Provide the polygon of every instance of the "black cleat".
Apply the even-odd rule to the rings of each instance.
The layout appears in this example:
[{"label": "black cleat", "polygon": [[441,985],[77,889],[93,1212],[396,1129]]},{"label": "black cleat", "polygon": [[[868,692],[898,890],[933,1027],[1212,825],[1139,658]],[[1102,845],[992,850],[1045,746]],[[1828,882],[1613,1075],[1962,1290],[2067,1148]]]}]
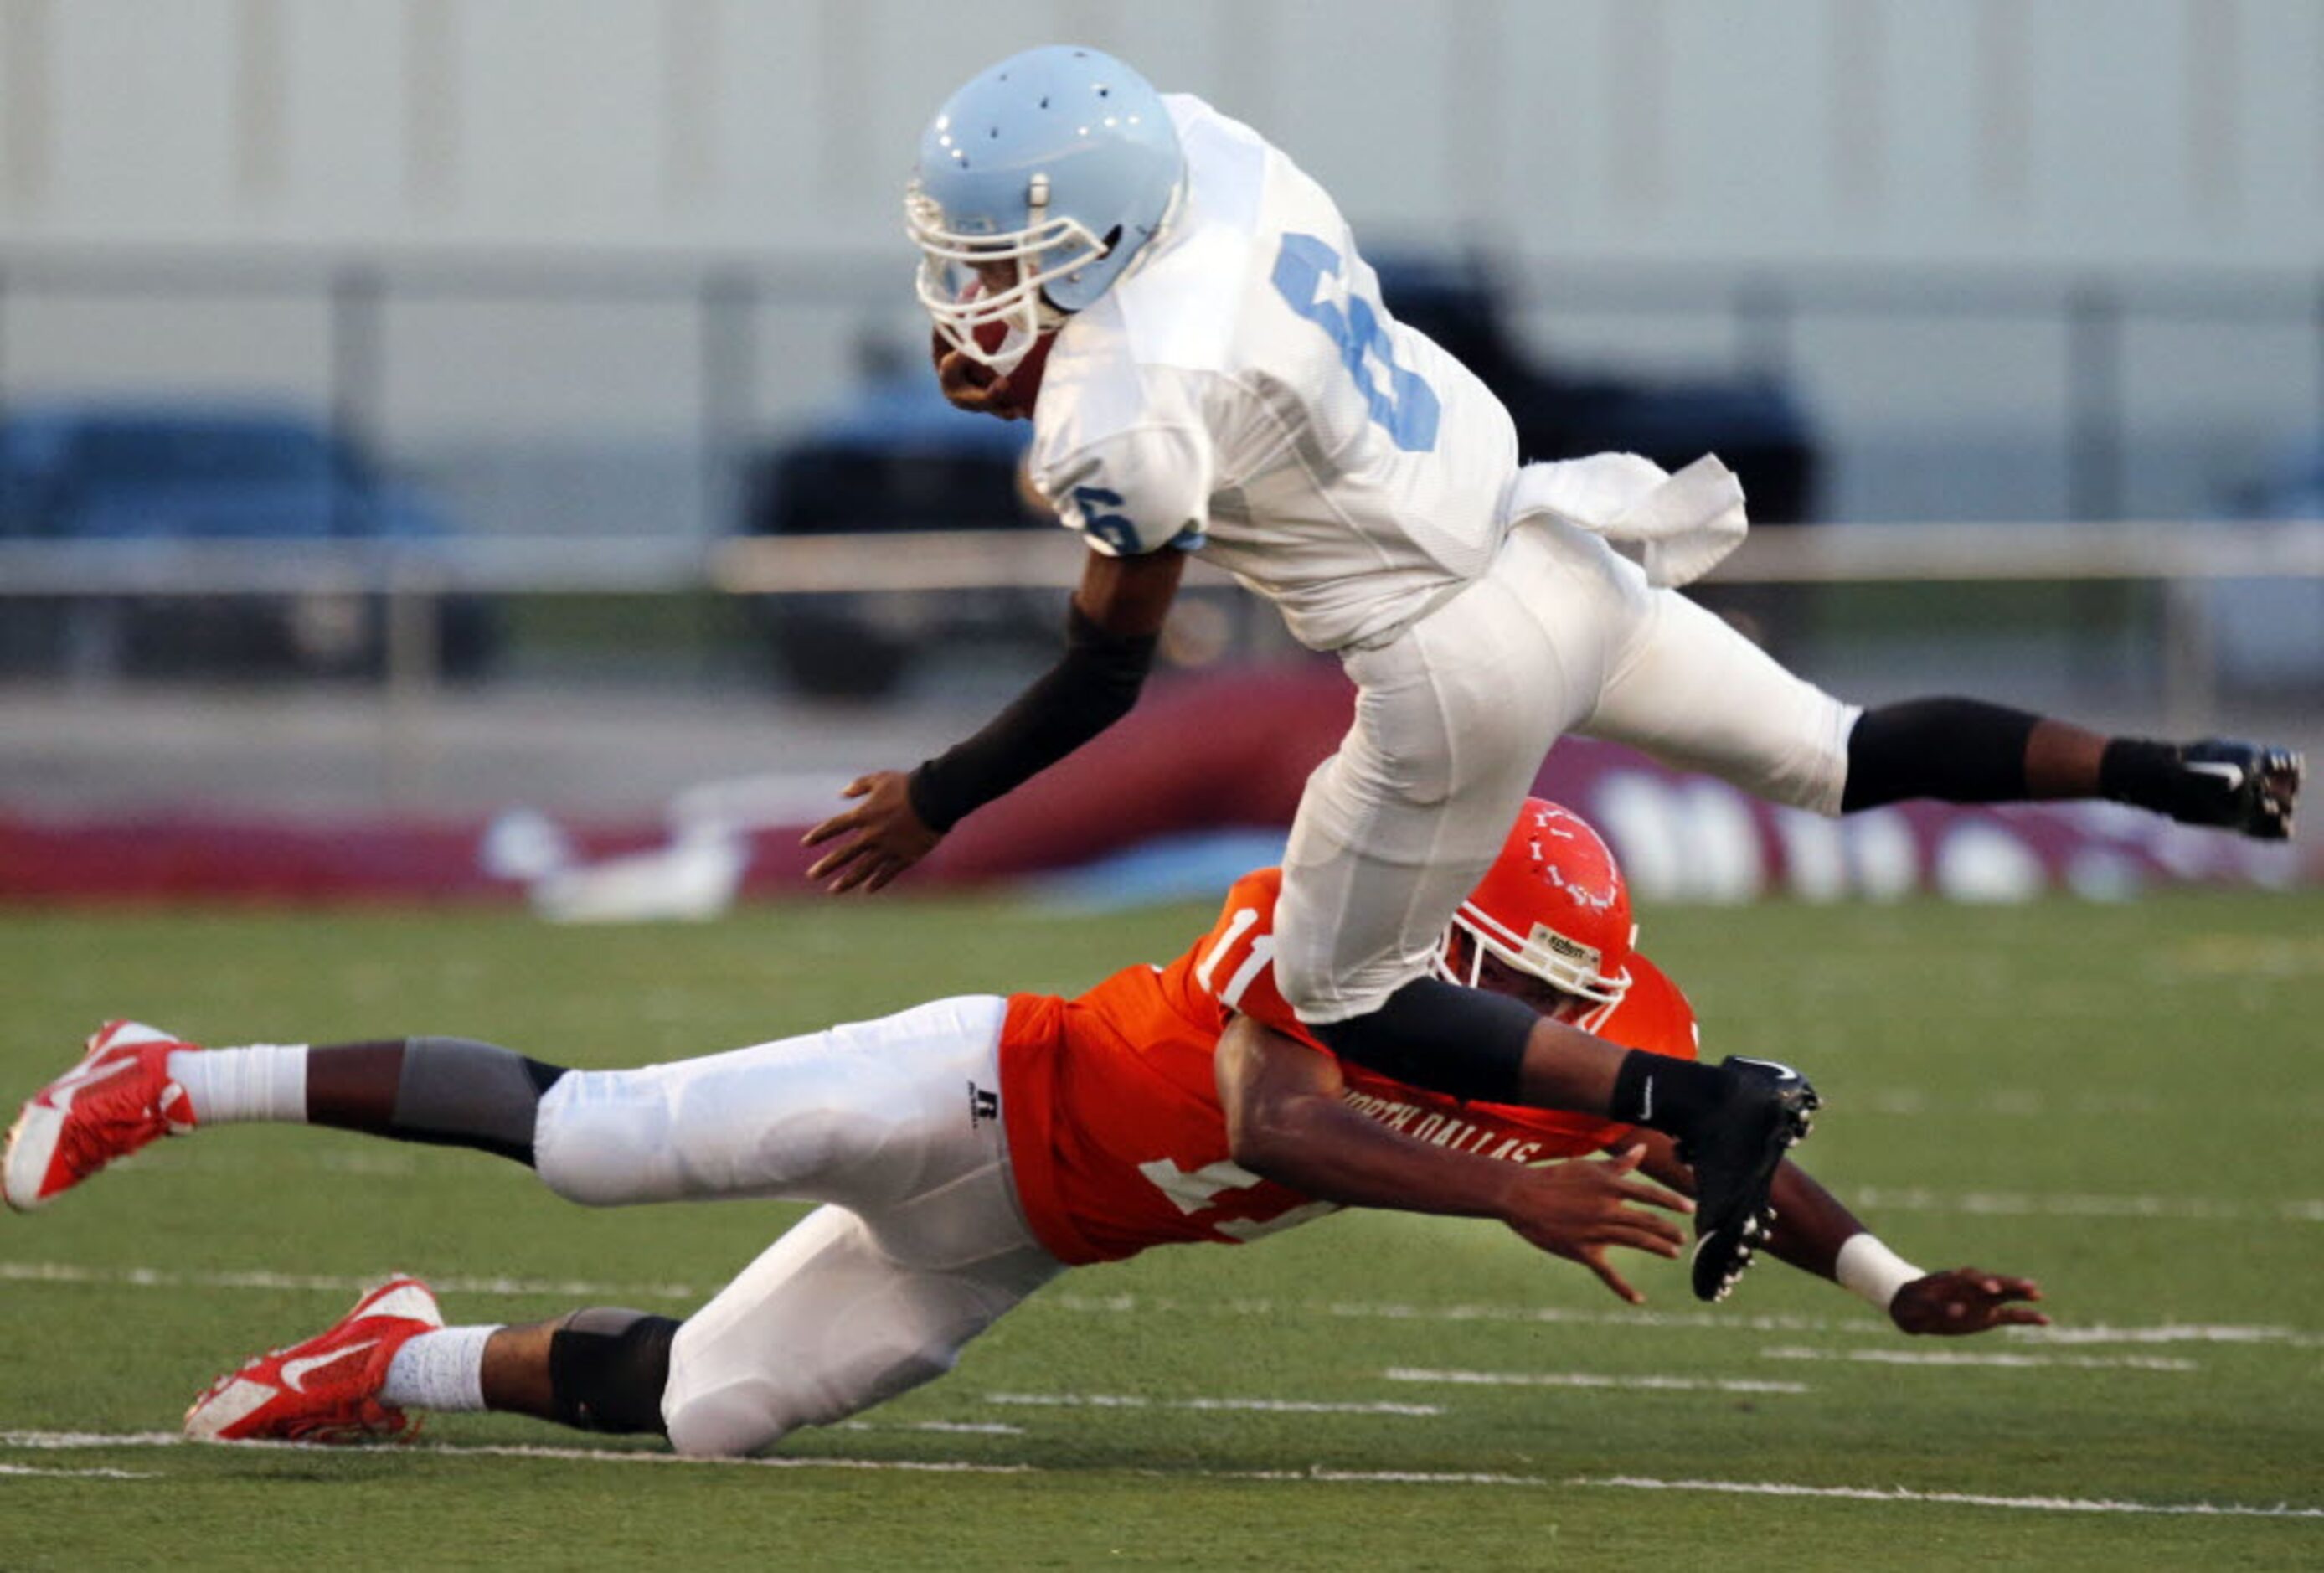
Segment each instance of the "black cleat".
[{"label": "black cleat", "polygon": [[2289,840],[2292,833],[2296,800],[2304,774],[2304,758],[2294,751],[2272,745],[2209,738],[2185,746],[2181,752],[2181,768],[2187,776],[2172,816],[2189,823],[2232,828],[2247,837],[2265,840]]},{"label": "black cleat", "polygon": [[1678,1156],[1692,1166],[1695,1178],[1697,1244],[1691,1263],[1692,1289],[1698,1299],[1709,1302],[1724,1299],[1749,1263],[1754,1247],[1764,1239],[1775,1216],[1769,1201],[1773,1176],[1787,1148],[1806,1136],[1820,1099],[1810,1084],[1795,1070],[1773,1061],[1729,1056],[1720,1067],[1733,1076],[1733,1087],[1719,1111],[1678,1145]]}]

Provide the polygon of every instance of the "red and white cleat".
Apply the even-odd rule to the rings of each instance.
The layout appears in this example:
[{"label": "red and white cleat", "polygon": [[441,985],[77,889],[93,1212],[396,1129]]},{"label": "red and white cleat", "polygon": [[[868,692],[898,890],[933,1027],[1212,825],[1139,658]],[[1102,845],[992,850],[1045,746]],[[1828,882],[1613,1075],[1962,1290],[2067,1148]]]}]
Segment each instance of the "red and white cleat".
[{"label": "red and white cleat", "polygon": [[85,1058],[24,1104],[8,1136],[0,1189],[9,1208],[23,1212],[41,1206],[108,1164],[162,1135],[189,1132],[197,1124],[189,1101],[168,1073],[169,1053],[196,1048],[143,1023],[114,1020],[88,1038]]},{"label": "red and white cleat", "polygon": [[220,1441],[267,1440],[343,1444],[403,1439],[417,1430],[417,1420],[377,1397],[395,1352],[412,1337],[444,1327],[435,1297],[422,1282],[400,1274],[364,1296],[348,1314],[327,1330],[301,1343],[260,1355],[217,1381],[193,1402],[185,1417],[185,1431],[195,1439]]}]

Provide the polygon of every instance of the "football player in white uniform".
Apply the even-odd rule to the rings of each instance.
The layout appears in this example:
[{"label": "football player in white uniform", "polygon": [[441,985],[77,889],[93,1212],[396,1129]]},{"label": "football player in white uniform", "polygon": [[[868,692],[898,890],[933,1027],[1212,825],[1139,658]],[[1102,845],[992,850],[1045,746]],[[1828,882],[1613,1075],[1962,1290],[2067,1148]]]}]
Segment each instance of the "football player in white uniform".
[{"label": "football player in white uniform", "polygon": [[[809,872],[834,891],[886,885],[959,820],[1102,731],[1134,703],[1188,553],[1200,551],[1277,606],[1301,643],[1339,655],[1359,691],[1353,728],[1308,782],[1287,850],[1277,966],[1296,1013],[1342,1056],[1439,1091],[1611,1115],[1702,1142],[1718,1125],[1741,1173],[1764,1172],[1782,1127],[1774,1087],[1712,1069],[1645,1110],[1642,1075],[1507,1003],[1428,976],[1431,950],[1558,736],[1571,730],[1618,742],[1827,815],[1920,796],[1969,801],[2105,796],[2266,838],[2289,836],[2301,762],[2284,749],[2114,738],[1974,699],[1940,699],[1862,710],[1807,684],[1673,588],[1702,574],[1744,533],[1741,489],[1713,457],[1673,474],[1629,454],[1521,466],[1510,415],[1476,375],[1390,315],[1333,201],[1279,149],[1194,97],[1160,95],[1130,68],[1095,51],[1058,46],[1012,56],[960,88],[927,128],[906,204],[945,393],[961,408],[1033,420],[1030,478],[1089,548],[1061,662],[982,732],[913,771],[867,774],[845,789],[856,804],[809,831],[809,845],[832,844]],[[1708,1174],[1702,1226],[1726,1211]]]}]

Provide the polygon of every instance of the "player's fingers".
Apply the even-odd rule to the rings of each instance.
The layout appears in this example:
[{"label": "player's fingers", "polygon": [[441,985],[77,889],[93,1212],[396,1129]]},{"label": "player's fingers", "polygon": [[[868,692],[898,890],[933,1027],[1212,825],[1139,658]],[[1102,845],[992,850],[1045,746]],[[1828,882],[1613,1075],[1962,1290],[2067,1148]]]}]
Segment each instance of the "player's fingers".
[{"label": "player's fingers", "polygon": [[1601,1249],[1589,1248],[1580,1254],[1578,1259],[1586,1266],[1614,1293],[1628,1303],[1634,1305],[1644,1304],[1644,1297],[1608,1262]]},{"label": "player's fingers", "polygon": [[1616,1206],[1608,1208],[1603,1221],[1609,1226],[1644,1232],[1658,1238],[1677,1240],[1683,1237],[1681,1229],[1675,1221],[1657,1212],[1650,1212],[1632,1206]]},{"label": "player's fingers", "polygon": [[1608,1243],[1668,1258],[1681,1254],[1684,1237],[1675,1229],[1662,1220],[1639,1215],[1629,1215],[1638,1220],[1607,1232]]},{"label": "player's fingers", "polygon": [[1615,1155],[1603,1167],[1612,1176],[1623,1176],[1634,1171],[1644,1159],[1646,1150],[1644,1143],[1632,1146]]},{"label": "player's fingers", "polygon": [[901,863],[891,850],[871,842],[859,843],[857,855],[850,865],[839,874],[844,882],[838,888],[844,891],[860,888],[877,889],[876,882],[884,883],[883,874],[901,866]]},{"label": "player's fingers", "polygon": [[814,847],[829,840],[854,828],[860,821],[859,811],[851,810],[828,819],[810,828],[800,839],[803,847]]},{"label": "player's fingers", "polygon": [[[865,816],[871,806],[865,805],[833,815],[809,829],[802,838],[802,846],[814,846],[835,837],[865,822]],[[850,800],[862,798],[872,791],[877,783],[875,777],[858,777],[842,789],[840,796]]]},{"label": "player's fingers", "polygon": [[1997,1309],[1992,1319],[1997,1324],[2047,1327],[2052,1325],[2052,1320],[2045,1313],[2020,1305],[2012,1305]]},{"label": "player's fingers", "polygon": [[819,859],[806,871],[808,879],[820,879],[841,874],[872,855],[872,850],[867,840],[858,839],[836,849]]},{"label": "player's fingers", "polygon": [[1622,1183],[1615,1188],[1615,1194],[1630,1202],[1661,1208],[1683,1216],[1692,1215],[1695,1209],[1694,1203],[1690,1199],[1653,1184],[1634,1181]]},{"label": "player's fingers", "polygon": [[860,860],[843,871],[825,886],[827,893],[843,894],[853,890],[863,884],[876,869],[877,864],[867,861]]}]

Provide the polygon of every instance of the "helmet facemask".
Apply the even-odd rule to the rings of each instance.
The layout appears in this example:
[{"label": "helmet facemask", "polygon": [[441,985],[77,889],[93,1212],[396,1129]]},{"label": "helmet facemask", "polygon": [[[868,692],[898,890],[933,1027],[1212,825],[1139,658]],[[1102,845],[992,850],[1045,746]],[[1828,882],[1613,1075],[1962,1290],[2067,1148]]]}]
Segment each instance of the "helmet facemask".
[{"label": "helmet facemask", "polygon": [[[1050,216],[1048,175],[1036,171],[1028,180],[1026,227],[1014,231],[976,235],[947,228],[942,208],[915,180],[907,194],[907,228],[923,254],[916,282],[916,294],[944,339],[964,355],[1005,376],[1028,355],[1039,336],[1061,326],[1066,315],[1045,298],[1043,288],[1105,256],[1109,245],[1070,215]],[[1005,329],[999,345],[988,349],[979,341],[978,329],[998,324]],[[989,286],[995,266],[1011,269],[1015,282],[996,291]]]},{"label": "helmet facemask", "polygon": [[1486,987],[1485,960],[1489,955],[1514,972],[1539,980],[1561,995],[1588,1003],[1591,1007],[1572,1018],[1572,1024],[1591,1032],[1602,1025],[1627,994],[1633,978],[1627,967],[1611,975],[1602,970],[1602,953],[1539,924],[1522,939],[1471,902],[1464,902],[1444,932],[1430,968],[1435,976],[1468,987]]}]

